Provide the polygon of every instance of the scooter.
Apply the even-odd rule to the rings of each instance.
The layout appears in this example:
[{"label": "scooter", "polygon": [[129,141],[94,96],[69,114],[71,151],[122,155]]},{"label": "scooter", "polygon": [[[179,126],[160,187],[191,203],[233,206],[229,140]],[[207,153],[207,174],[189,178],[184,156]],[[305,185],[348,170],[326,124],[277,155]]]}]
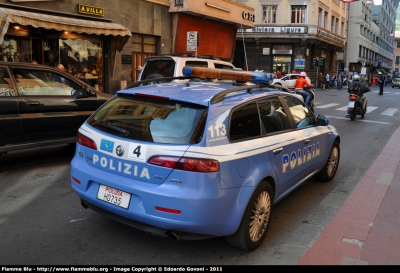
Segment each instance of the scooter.
[{"label": "scooter", "polygon": [[364,116],[367,111],[367,102],[365,105],[365,110],[364,108],[363,110],[361,97],[353,93],[350,93],[349,96],[348,108],[347,112],[351,121],[354,121],[357,115],[361,115],[361,118],[364,118]]},{"label": "scooter", "polygon": [[[309,88],[305,85],[304,87],[304,91],[308,92],[310,94],[310,98],[308,104],[308,105],[313,112],[314,112],[314,107],[315,93]],[[297,97],[299,97],[304,103],[304,97],[300,94],[296,93]]]}]

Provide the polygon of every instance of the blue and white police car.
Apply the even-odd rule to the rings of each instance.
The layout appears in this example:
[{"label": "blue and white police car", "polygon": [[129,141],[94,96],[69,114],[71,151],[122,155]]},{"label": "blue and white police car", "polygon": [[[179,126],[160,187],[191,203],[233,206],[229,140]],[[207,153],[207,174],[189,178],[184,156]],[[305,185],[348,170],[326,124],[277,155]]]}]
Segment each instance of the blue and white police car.
[{"label": "blue and white police car", "polygon": [[224,236],[231,245],[246,250],[253,250],[261,244],[266,235],[270,222],[273,205],[311,177],[324,181],[332,180],[338,168],[340,153],[340,137],[337,131],[322,114],[317,116],[292,93],[271,87],[272,75],[262,72],[228,71],[204,68],[184,67],[184,75],[203,78],[214,78],[236,80],[235,85],[205,81],[171,82],[148,85],[120,91],[99,109],[80,127],[77,138],[76,153],[71,163],[71,183],[83,206],[111,218],[155,235],[187,240]]}]

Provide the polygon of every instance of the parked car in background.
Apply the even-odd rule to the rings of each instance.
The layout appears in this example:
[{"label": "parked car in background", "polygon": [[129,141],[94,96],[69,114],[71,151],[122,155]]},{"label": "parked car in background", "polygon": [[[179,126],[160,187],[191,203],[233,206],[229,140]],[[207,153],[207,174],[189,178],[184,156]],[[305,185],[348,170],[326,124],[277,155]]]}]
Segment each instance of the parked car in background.
[{"label": "parked car in background", "polygon": [[212,57],[202,56],[197,57],[193,56],[191,57],[169,56],[153,56],[145,59],[145,64],[143,68],[139,77],[139,81],[142,80],[149,79],[149,77],[155,78],[164,77],[178,77],[183,75],[182,70],[184,66],[193,67],[214,68],[231,70],[235,69],[234,65],[228,62],[223,61]]},{"label": "parked car in background", "polygon": [[112,95],[100,93],[79,79],[57,68],[35,64],[12,62],[0,62],[0,154],[21,149],[58,144],[75,143],[77,131],[84,121],[100,106],[109,99]]},{"label": "parked car in background", "polygon": [[392,88],[396,88],[394,87],[400,88],[400,78],[393,78],[391,82]]},{"label": "parked car in background", "polygon": [[[296,80],[300,77],[299,74],[287,74],[282,77],[278,79],[274,79],[272,83],[273,84],[279,85],[292,89],[294,89],[294,85]],[[307,76],[306,78],[309,83],[311,84],[311,81],[309,77]]]},{"label": "parked car in background", "polygon": [[120,91],[89,118],[78,131],[76,153],[71,163],[70,183],[80,198],[82,206],[146,232],[174,239],[196,240],[218,236],[224,236],[229,244],[245,250],[253,250],[263,242],[272,218],[273,206],[311,177],[327,182],[333,179],[338,167],[340,155],[340,136],[324,115],[315,116],[313,112],[291,92],[271,88],[272,74],[245,71],[241,72],[194,67],[185,67],[183,74],[187,77],[201,77],[218,73],[236,81],[251,80],[252,84],[235,84],[194,81],[148,85]]}]

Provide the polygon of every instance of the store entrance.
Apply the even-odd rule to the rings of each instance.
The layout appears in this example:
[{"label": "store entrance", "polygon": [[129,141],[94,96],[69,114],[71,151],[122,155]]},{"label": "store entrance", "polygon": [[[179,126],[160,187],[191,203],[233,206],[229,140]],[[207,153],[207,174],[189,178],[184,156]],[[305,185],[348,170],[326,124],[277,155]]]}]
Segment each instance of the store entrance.
[{"label": "store entrance", "polygon": [[291,56],[274,56],[273,59],[273,72],[275,72],[279,71],[283,74],[291,73],[292,69],[291,60]]}]

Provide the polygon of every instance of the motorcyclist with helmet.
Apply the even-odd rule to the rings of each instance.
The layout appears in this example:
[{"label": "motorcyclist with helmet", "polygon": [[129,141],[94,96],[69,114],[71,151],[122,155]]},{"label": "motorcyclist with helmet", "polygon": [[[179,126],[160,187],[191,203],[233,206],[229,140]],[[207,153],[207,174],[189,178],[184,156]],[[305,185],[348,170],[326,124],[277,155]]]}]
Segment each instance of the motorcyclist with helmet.
[{"label": "motorcyclist with helmet", "polygon": [[311,84],[307,81],[306,76],[307,76],[305,72],[303,70],[299,75],[299,77],[294,84],[295,92],[303,96],[304,98],[304,102],[307,106],[309,102],[311,96],[310,93],[304,90],[304,86],[306,86],[309,88],[313,87],[313,84]]},{"label": "motorcyclist with helmet", "polygon": [[[365,94],[366,93],[371,91],[369,87],[366,85],[361,83],[360,75],[356,74],[354,75],[353,76],[353,81],[349,84],[348,89],[348,93],[356,93],[355,90],[357,90],[357,86],[359,86],[360,94],[357,94],[360,98],[362,102],[363,111],[364,109],[365,111],[365,106],[367,102],[368,98]],[[346,117],[350,116],[349,115],[349,113],[347,113]]]}]

